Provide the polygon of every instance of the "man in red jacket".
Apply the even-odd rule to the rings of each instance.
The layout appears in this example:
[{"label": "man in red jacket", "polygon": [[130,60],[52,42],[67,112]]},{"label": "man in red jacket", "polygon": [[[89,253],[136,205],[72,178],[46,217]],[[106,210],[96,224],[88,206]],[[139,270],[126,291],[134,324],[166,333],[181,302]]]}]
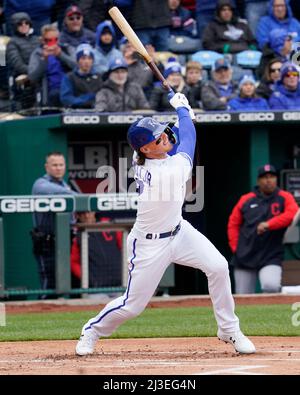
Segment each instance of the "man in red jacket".
[{"label": "man in red jacket", "polygon": [[282,270],[281,266],[284,254],[284,248],[282,242],[286,228],[290,225],[294,217],[298,210],[298,206],[292,194],[277,187],[277,174],[274,166],[267,164],[258,169],[258,174],[257,185],[253,191],[242,196],[234,208],[229,218],[228,227],[228,234],[229,244],[233,254],[233,258],[231,263],[234,267],[235,289],[235,293],[242,294],[255,292],[256,281],[258,276],[261,286],[262,292],[279,292],[281,288],[281,276]]}]

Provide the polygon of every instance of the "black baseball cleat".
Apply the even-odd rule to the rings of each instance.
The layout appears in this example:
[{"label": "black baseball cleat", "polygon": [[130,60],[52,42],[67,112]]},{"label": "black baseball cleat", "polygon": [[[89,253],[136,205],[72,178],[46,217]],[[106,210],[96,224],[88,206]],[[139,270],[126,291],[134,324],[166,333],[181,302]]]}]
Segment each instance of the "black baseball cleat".
[{"label": "black baseball cleat", "polygon": [[219,329],[217,334],[218,338],[226,343],[228,343],[232,344],[236,351],[242,354],[251,354],[256,352],[256,350],[254,344],[239,330],[233,333],[227,334],[222,333]]}]

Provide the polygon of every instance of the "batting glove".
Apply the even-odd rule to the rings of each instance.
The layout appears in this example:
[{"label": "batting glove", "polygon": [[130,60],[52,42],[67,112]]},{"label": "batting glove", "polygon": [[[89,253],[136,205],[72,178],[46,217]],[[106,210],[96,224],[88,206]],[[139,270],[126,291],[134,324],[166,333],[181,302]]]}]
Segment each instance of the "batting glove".
[{"label": "batting glove", "polygon": [[180,107],[184,107],[188,109],[189,109],[190,106],[188,101],[185,95],[179,92],[177,93],[171,97],[170,98],[171,94],[168,95],[169,101],[169,102],[174,109],[176,110]]},{"label": "batting glove", "polygon": [[188,100],[184,94],[180,93],[179,92],[175,94],[172,92],[173,93],[169,93],[168,96],[169,101],[173,108],[177,110],[178,108],[183,107],[188,109],[191,119],[193,120],[195,119],[195,115],[188,101]]}]

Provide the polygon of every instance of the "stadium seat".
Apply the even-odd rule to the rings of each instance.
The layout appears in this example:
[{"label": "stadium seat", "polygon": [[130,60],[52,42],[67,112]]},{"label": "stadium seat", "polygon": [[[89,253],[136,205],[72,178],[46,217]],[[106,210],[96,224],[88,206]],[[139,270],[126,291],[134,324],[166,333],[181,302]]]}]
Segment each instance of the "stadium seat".
[{"label": "stadium seat", "polygon": [[203,47],[200,39],[196,38],[193,38],[185,36],[171,36],[169,39],[169,50],[172,52],[182,54],[190,54],[194,53]]},{"label": "stadium seat", "polygon": [[191,56],[191,60],[201,63],[204,69],[210,70],[213,65],[217,59],[222,58],[225,56],[214,51],[204,50],[202,50],[195,53]]},{"label": "stadium seat", "polygon": [[246,50],[236,54],[236,62],[238,66],[245,68],[250,68],[254,69],[258,67],[260,63],[262,52],[253,50]]}]

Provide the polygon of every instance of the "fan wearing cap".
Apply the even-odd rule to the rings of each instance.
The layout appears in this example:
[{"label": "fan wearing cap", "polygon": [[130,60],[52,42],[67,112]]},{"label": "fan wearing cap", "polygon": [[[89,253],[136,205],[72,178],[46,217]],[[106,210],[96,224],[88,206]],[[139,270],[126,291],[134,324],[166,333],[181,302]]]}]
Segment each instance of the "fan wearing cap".
[{"label": "fan wearing cap", "polygon": [[138,83],[128,81],[128,66],[123,58],[118,58],[110,62],[107,79],[104,83],[103,86],[96,96],[96,110],[100,112],[121,112],[148,109],[150,108],[149,104],[141,87]]},{"label": "fan wearing cap", "polygon": [[95,68],[97,72],[103,74],[108,71],[110,63],[117,59],[122,57],[122,53],[116,46],[117,42],[115,29],[111,21],[104,21],[97,26],[96,33],[95,59]]},{"label": "fan wearing cap", "polygon": [[[100,337],[109,336],[124,322],[138,315],[144,310],[155,291],[165,271],[172,262],[202,270],[206,274],[210,293],[218,326],[218,336],[221,340],[231,343],[236,351],[243,353],[255,353],[255,345],[240,331],[238,318],[234,312],[234,301],[232,295],[227,261],[209,240],[182,217],[182,206],[185,199],[186,183],[190,178],[193,165],[196,143],[196,131],[190,115],[190,106],[186,97],[180,92],[169,96],[170,104],[175,108],[178,118],[178,125],[172,129],[150,117],[146,117],[136,121],[130,127],[127,134],[128,141],[133,150],[134,176],[139,195],[138,200],[136,221],[127,239],[127,253],[129,265],[128,286],[124,294],[108,304],[94,317],[83,326],[81,336],[76,348],[76,354],[81,356],[92,354]],[[176,133],[180,141],[176,143]]]},{"label": "fan wearing cap", "polygon": [[218,58],[215,62],[212,68],[212,80],[205,82],[202,88],[201,95],[202,104],[204,110],[213,111],[220,111],[227,110],[228,106],[228,101],[233,98],[237,96],[238,92],[238,86],[237,82],[232,80],[232,70],[230,62],[225,58]]},{"label": "fan wearing cap", "polygon": [[257,96],[256,93],[256,83],[254,79],[251,75],[244,75],[241,79],[239,85],[239,95],[235,98],[231,99],[228,103],[228,107],[229,111],[240,111],[244,112],[245,111],[268,110],[269,108],[268,102],[264,99]]},{"label": "fan wearing cap", "polygon": [[[183,94],[187,93],[187,89],[185,86],[185,82],[182,73],[182,68],[180,64],[174,59],[171,57],[165,67],[163,74],[166,80],[172,88],[174,92],[182,92]],[[149,101],[151,108],[156,111],[170,111],[172,108],[169,102],[168,97],[168,93],[162,86],[160,82],[159,84],[155,85],[151,93]]]},{"label": "fan wearing cap", "polygon": [[64,45],[67,49],[67,53],[75,59],[76,55],[75,56],[76,49],[79,45],[83,43],[87,43],[94,47],[95,45],[95,40],[96,36],[94,32],[84,27],[84,19],[83,14],[80,8],[76,5],[71,5],[66,8],[61,32],[59,38],[60,45]]},{"label": "fan wearing cap", "polygon": [[281,267],[284,254],[284,248],[282,242],[286,228],[290,225],[294,217],[298,210],[298,206],[292,194],[277,187],[277,172],[274,166],[267,164],[258,169],[257,178],[257,185],[252,192],[243,195],[235,206],[229,218],[228,227],[228,236],[229,244],[233,254],[231,263],[234,267],[235,287],[236,293],[240,294],[255,293],[257,277],[260,281],[261,288],[263,292],[279,292],[281,288]]},{"label": "fan wearing cap", "polygon": [[295,64],[291,63],[284,63],[281,69],[281,75],[280,80],[276,83],[274,91],[269,100],[269,104],[271,109],[280,110],[300,110],[300,93],[299,72],[299,68]]},{"label": "fan wearing cap", "polygon": [[64,76],[60,89],[60,98],[61,102],[65,107],[78,108],[94,108],[95,104],[95,98],[96,94],[102,87],[103,83],[101,75],[95,72],[93,68],[94,58],[94,49],[88,44],[80,44],[76,50],[77,67],[73,71]]}]

